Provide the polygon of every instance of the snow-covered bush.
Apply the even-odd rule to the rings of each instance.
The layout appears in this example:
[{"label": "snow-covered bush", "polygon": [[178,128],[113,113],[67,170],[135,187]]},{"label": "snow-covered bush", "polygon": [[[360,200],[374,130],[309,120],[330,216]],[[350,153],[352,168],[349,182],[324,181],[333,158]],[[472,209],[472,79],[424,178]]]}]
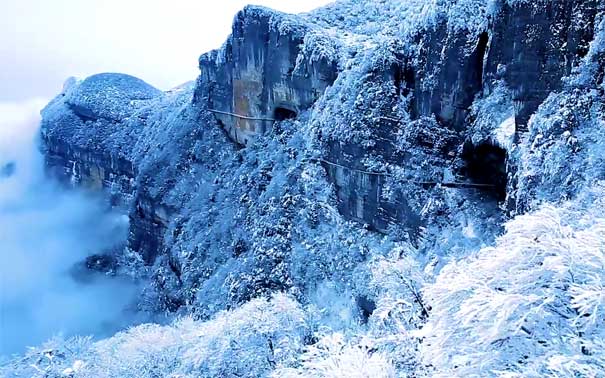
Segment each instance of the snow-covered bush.
[{"label": "snow-covered bush", "polygon": [[429,312],[422,294],[422,289],[429,277],[426,273],[422,271],[419,256],[408,246],[397,246],[385,257],[379,257],[370,261],[371,279],[369,287],[374,293],[377,306],[368,320],[365,337],[373,342],[374,349],[386,356],[396,369],[400,376],[413,376],[420,377],[426,369],[422,366],[418,352],[418,340],[412,336],[412,332],[420,327],[426,322]]},{"label": "snow-covered bush", "polygon": [[498,239],[494,247],[485,248],[470,258],[451,263],[442,270],[435,283],[427,286],[424,291],[425,298],[431,309],[429,321],[418,334],[423,338],[421,348],[425,364],[434,366],[442,377],[500,376],[505,377],[541,377],[600,376],[605,370],[604,338],[605,334],[605,269],[605,219],[601,213],[604,203],[603,189],[599,188],[585,198],[558,208],[550,205],[545,205],[535,212],[518,217],[506,224],[506,233]]},{"label": "snow-covered bush", "polygon": [[478,145],[487,142],[501,147],[507,150],[511,148],[514,136],[515,126],[514,118],[513,97],[511,92],[504,81],[501,80],[494,83],[492,91],[487,96],[479,98],[472,104],[470,117],[473,121],[471,139],[474,145]]},{"label": "snow-covered bush", "polygon": [[202,322],[187,318],[176,321],[173,325],[144,324],[117,334],[110,338],[93,343],[89,338],[76,338],[63,341],[55,340],[29,352],[25,357],[16,359],[0,368],[0,377],[57,378],[62,377],[85,378],[216,377],[259,377],[268,375],[276,366],[291,366],[299,354],[309,333],[304,313],[298,303],[286,295],[278,294],[269,300],[261,298],[250,302],[235,310],[220,313],[210,321]]},{"label": "snow-covered bush", "polygon": [[396,377],[396,370],[386,355],[376,350],[371,340],[367,339],[361,339],[356,342],[347,341],[340,332],[322,337],[316,344],[309,346],[301,357],[301,365],[297,368],[284,368],[276,370],[271,376],[275,377],[294,378],[298,377],[335,378],[347,377],[354,378],[389,378]]}]

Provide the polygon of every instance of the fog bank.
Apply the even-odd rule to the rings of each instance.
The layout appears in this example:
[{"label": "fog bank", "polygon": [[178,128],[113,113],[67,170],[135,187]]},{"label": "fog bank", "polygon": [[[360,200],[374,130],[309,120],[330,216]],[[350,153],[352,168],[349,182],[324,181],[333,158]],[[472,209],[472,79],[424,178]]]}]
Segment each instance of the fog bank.
[{"label": "fog bank", "polygon": [[55,335],[90,334],[101,335],[115,330],[135,291],[134,284],[97,273],[84,282],[76,282],[70,272],[74,265],[90,255],[119,244],[125,240],[127,233],[127,218],[108,212],[103,200],[81,192],[65,190],[43,176],[43,162],[37,147],[39,112],[45,101],[35,100],[22,103],[0,103],[0,356],[24,351],[26,346],[37,345]]}]

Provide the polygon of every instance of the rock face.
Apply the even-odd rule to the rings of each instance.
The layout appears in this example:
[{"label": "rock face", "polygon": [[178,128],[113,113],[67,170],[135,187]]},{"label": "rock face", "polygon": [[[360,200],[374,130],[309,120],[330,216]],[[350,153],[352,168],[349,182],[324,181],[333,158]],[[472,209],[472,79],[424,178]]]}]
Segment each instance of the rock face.
[{"label": "rock face", "polygon": [[598,0],[563,0],[543,1],[524,2],[511,6],[506,1],[502,3],[489,30],[490,39],[489,50],[485,64],[484,76],[487,82],[502,77],[512,90],[515,107],[515,120],[518,133],[526,132],[529,118],[552,91],[560,90],[563,85],[562,78],[570,74],[572,70],[588,52],[589,44],[593,39]]},{"label": "rock face", "polygon": [[[524,167],[523,186],[517,185],[516,171],[533,158],[523,145],[530,117],[553,91],[573,92],[562,78],[573,74],[588,51],[603,6],[596,0],[511,1],[453,0],[429,3],[427,20],[413,24],[417,11],[411,1],[376,2],[340,1],[322,11],[294,17],[258,7],[246,7],[234,20],[232,35],[221,49],[200,56],[200,75],[195,84],[164,93],[128,75],[104,74],[70,84],[43,112],[42,136],[48,171],[66,182],[113,193],[113,203],[122,206],[130,217],[129,248],[139,254],[152,269],[159,298],[171,311],[186,303],[198,306],[205,315],[268,292],[293,290],[303,295],[307,289],[304,278],[335,280],[334,265],[312,260],[326,253],[347,256],[347,263],[335,269],[350,269],[364,260],[366,233],[359,230],[359,222],[394,239],[409,238],[421,244],[424,230],[431,228],[436,235],[462,217],[492,217],[492,224],[500,220],[503,197],[514,204],[517,191],[530,186],[531,168]],[[295,265],[291,256],[308,256],[309,266]],[[358,227],[342,236],[341,229],[348,219]],[[352,234],[364,235],[357,244],[349,241]],[[596,89],[591,103],[603,97]],[[602,70],[592,75],[602,83]],[[370,314],[372,305],[363,305],[364,311]],[[370,11],[380,5],[385,13]]]},{"label": "rock face", "polygon": [[485,55],[488,49],[489,35],[487,31],[481,33],[477,36],[470,35],[466,30],[452,30],[448,25],[447,20],[442,20],[435,29],[424,35],[419,53],[417,58],[420,63],[409,64],[408,83],[413,90],[414,94],[412,102],[412,115],[416,117],[430,116],[434,115],[443,126],[452,128],[458,131],[464,131],[467,116],[471,105],[475,97],[483,88],[483,63]]},{"label": "rock face", "polygon": [[337,64],[333,56],[305,56],[304,52],[305,36],[311,32],[305,24],[290,22],[289,16],[258,7],[247,7],[236,16],[231,36],[222,49],[202,55],[199,62],[201,74],[196,95],[199,101],[205,102],[234,141],[245,145],[257,135],[266,133],[271,130],[273,122],[294,117],[302,111],[309,108],[335,79],[337,75]]},{"label": "rock face", "polygon": [[597,12],[597,1],[565,0],[548,1],[516,2],[512,4],[506,1],[498,2],[498,9],[484,29],[471,34],[464,30],[452,29],[448,24],[448,20],[443,20],[432,31],[417,38],[422,38],[420,51],[407,76],[415,91],[413,113],[419,116],[428,116],[434,114],[442,124],[462,131],[470,126],[466,119],[476,95],[490,89],[494,81],[503,79],[512,90],[515,107],[516,125],[520,132],[526,131],[527,123],[530,117],[551,92],[562,88],[562,78],[570,74],[572,69],[588,51],[588,47],[593,38],[595,17]]},{"label": "rock face", "polygon": [[71,186],[80,186],[95,191],[104,190],[110,194],[112,205],[127,208],[135,195],[135,180],[136,174],[132,163],[122,158],[117,158],[109,154],[103,154],[94,151],[90,151],[47,137],[43,139],[46,147],[45,152],[45,158],[47,170],[52,176]]},{"label": "rock face", "polygon": [[94,191],[104,191],[108,193],[111,205],[120,208],[131,216],[130,244],[140,247],[143,256],[150,261],[148,256],[157,254],[162,238],[163,230],[157,231],[154,224],[146,220],[155,218],[153,211],[147,214],[142,210],[133,213],[129,210],[139,201],[136,181],[138,174],[138,168],[133,157],[127,153],[133,146],[127,143],[127,135],[121,136],[125,123],[130,127],[134,126],[134,121],[142,123],[147,113],[140,109],[152,100],[163,98],[164,94],[141,80],[128,75],[106,73],[92,76],[79,83],[72,79],[67,81],[62,94],[50,103],[42,112],[43,118],[41,132],[47,172],[69,186],[78,186]]},{"label": "rock face", "polygon": [[54,176],[71,185],[78,185],[93,190],[107,190],[112,195],[112,203],[127,208],[134,198],[135,192],[135,180],[137,173],[135,165],[125,153],[106,147],[101,139],[108,136],[136,111],[141,103],[163,96],[162,92],[139,79],[123,74],[106,73],[94,75],[79,83],[71,79],[66,82],[63,93],[43,110],[42,136],[47,166]]},{"label": "rock face", "polygon": [[[476,99],[489,97],[499,84],[508,88],[514,119],[515,136],[517,140],[526,132],[529,119],[549,94],[563,88],[563,78],[570,74],[586,54],[593,37],[598,5],[596,1],[557,0],[533,2],[499,2],[494,14],[482,27],[472,31],[452,25],[454,19],[442,17],[431,27],[415,36],[415,48],[409,54],[392,55],[397,64],[386,67],[374,67],[369,76],[390,88],[385,97],[379,104],[382,117],[373,118],[366,127],[374,129],[374,136],[364,140],[363,145],[357,145],[338,137],[328,142],[327,159],[332,162],[327,169],[330,177],[336,187],[341,212],[350,218],[360,220],[378,230],[385,231],[391,225],[404,223],[414,228],[422,223],[420,213],[410,210],[409,192],[385,195],[384,191],[389,175],[384,172],[375,172],[359,163],[368,158],[377,159],[410,170],[418,169],[422,163],[410,161],[393,143],[410,127],[430,129],[434,118],[440,126],[433,128],[438,134],[422,136],[417,145],[432,149],[432,145],[445,143],[445,148],[427,152],[429,161],[437,157],[434,167],[413,178],[410,182],[447,183],[457,181],[467,184],[492,185],[495,192],[502,192],[502,178],[478,182],[466,174],[475,162],[464,162],[463,140],[468,140],[477,127],[498,129],[499,123],[478,126],[470,113]],[[509,209],[522,209],[515,200],[516,163],[503,156],[499,170],[508,169]],[[393,111],[402,96],[406,97],[406,118]],[[457,134],[457,138],[446,138],[434,137],[444,130],[451,130]],[[478,143],[494,144],[491,140],[486,139]],[[447,178],[449,170],[457,177]],[[471,148],[483,148],[478,144]],[[494,194],[501,200],[502,194]]]}]

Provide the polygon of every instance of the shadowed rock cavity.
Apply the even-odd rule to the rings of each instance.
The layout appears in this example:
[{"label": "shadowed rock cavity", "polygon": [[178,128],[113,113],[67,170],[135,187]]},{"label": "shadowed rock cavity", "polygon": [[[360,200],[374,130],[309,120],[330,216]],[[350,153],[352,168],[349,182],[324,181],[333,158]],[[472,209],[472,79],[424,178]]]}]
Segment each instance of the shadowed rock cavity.
[{"label": "shadowed rock cavity", "polygon": [[296,118],[297,114],[296,111],[282,107],[277,107],[274,112],[274,119],[279,122],[280,121],[284,121],[284,120]]},{"label": "shadowed rock cavity", "polygon": [[359,296],[355,299],[358,307],[362,322],[365,324],[376,309],[376,305],[375,301],[365,296]]},{"label": "shadowed rock cavity", "polygon": [[482,191],[498,201],[504,201],[506,198],[507,182],[507,173],[506,164],[507,154],[505,150],[497,146],[491,144],[485,143],[475,146],[468,142],[464,147],[462,157],[466,164],[461,172],[472,184],[485,185]]}]

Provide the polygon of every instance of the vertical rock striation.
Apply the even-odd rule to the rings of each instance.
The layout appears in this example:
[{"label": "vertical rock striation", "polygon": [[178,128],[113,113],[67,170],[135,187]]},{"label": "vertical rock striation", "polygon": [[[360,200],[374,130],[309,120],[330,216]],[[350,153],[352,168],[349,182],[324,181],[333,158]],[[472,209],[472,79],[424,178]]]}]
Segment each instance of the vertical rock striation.
[{"label": "vertical rock striation", "polygon": [[248,6],[235,17],[232,34],[222,49],[202,55],[199,61],[201,73],[196,94],[198,101],[205,102],[207,107],[212,110],[231,138],[238,143],[245,145],[257,135],[270,131],[274,121],[292,117],[309,108],[335,79],[337,75],[337,63],[334,56],[314,56],[305,43],[305,39],[312,31],[308,25],[296,20],[292,16],[275,12],[264,8]]},{"label": "vertical rock striation", "polygon": [[[409,203],[410,191],[417,190],[420,194],[427,185],[410,186],[401,193],[385,193],[389,176],[395,171],[412,171],[402,177],[410,182],[447,183],[452,180],[471,185],[476,178],[468,176],[468,165],[478,162],[465,162],[469,149],[482,148],[479,144],[498,144],[493,150],[500,148],[510,149],[526,133],[529,120],[552,91],[563,90],[563,78],[571,74],[586,54],[593,37],[599,2],[591,0],[557,0],[553,1],[497,1],[492,9],[483,9],[484,22],[474,21],[464,26],[461,14],[442,11],[433,24],[420,29],[407,44],[413,47],[390,56],[397,63],[390,66],[375,65],[366,71],[373,81],[382,83],[380,90],[383,98],[360,107],[358,112],[369,114],[362,128],[373,131],[357,140],[343,134],[327,137],[327,159],[334,163],[326,169],[336,188],[341,212],[349,218],[360,220],[381,231],[394,224],[420,225],[422,209]],[[509,127],[508,110],[504,109],[503,120],[496,113],[501,110],[486,106],[485,112],[493,114],[472,114],[479,101],[490,102],[490,95],[494,102],[510,103],[515,139],[506,140],[508,131],[502,128]],[[436,133],[424,133],[413,147],[418,155],[427,155],[424,163],[409,157],[412,149],[402,150],[395,145],[402,134],[409,138],[420,132],[409,128],[422,128]],[[509,209],[523,209],[516,204],[516,161],[510,157],[501,166],[507,166]],[[494,191],[502,191],[502,178],[474,183],[494,185]],[[475,140],[479,129],[489,130],[486,139]],[[376,171],[368,161],[382,161],[382,171]],[[426,161],[431,161],[432,168],[420,169]],[[362,87],[367,97],[372,88],[367,85]],[[427,193],[420,202],[427,202],[431,194]],[[385,163],[392,165],[389,172],[384,171]],[[437,144],[444,144],[445,148],[432,149]],[[380,117],[371,112],[380,108]],[[324,129],[328,131],[331,125],[326,121]],[[498,98],[505,91],[508,98]],[[363,95],[362,89],[354,95]]]},{"label": "vertical rock striation", "polygon": [[589,44],[593,39],[598,0],[557,0],[551,1],[541,0],[530,2],[526,1],[516,2],[513,6],[504,0],[494,15],[490,30],[491,40],[485,66],[485,74],[487,82],[502,77],[512,90],[515,109],[515,117],[517,133],[526,133],[529,119],[551,92],[560,90],[563,86],[562,78],[570,74],[572,70],[588,52]]}]

